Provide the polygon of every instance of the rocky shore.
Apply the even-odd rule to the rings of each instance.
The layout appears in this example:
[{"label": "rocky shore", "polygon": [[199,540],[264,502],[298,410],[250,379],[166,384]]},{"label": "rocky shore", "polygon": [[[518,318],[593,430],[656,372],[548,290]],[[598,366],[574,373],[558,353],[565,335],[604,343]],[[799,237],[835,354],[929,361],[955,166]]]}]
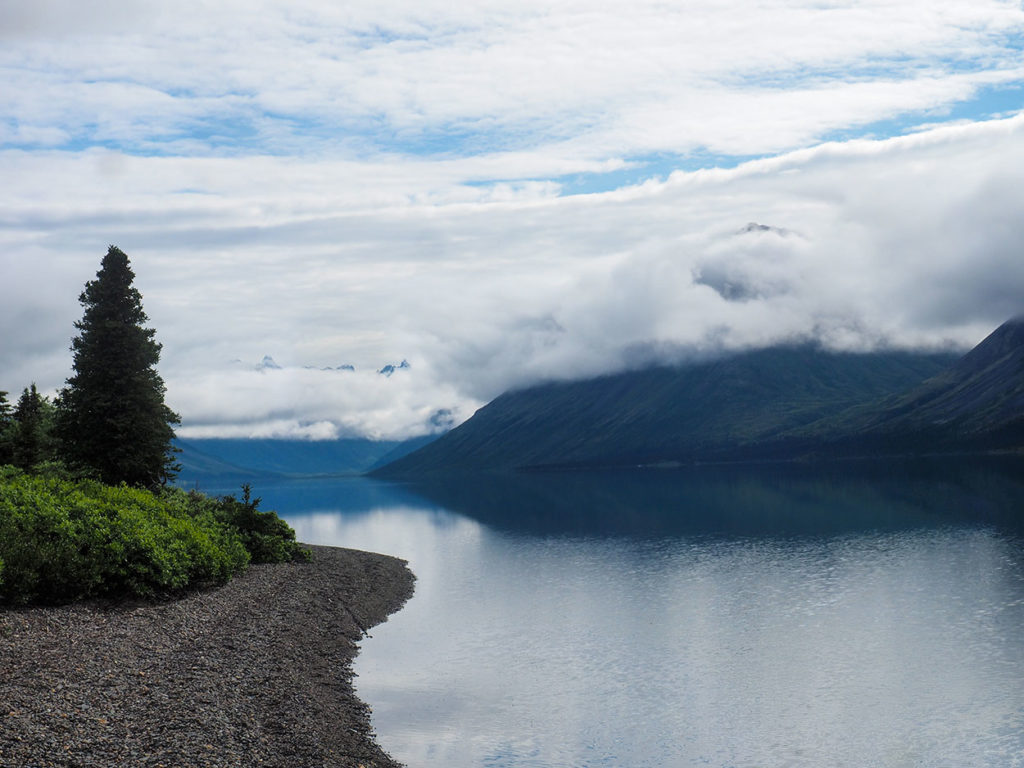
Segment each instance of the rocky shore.
[{"label": "rocky shore", "polygon": [[81,604],[52,608],[0,609],[0,766],[102,768],[145,766],[152,768],[348,767],[389,768],[398,765],[373,742],[368,707],[353,694],[351,663],[364,632],[400,608],[413,592],[413,576],[402,561],[385,556],[342,549],[314,547],[312,563],[255,566],[224,587],[163,603]]}]

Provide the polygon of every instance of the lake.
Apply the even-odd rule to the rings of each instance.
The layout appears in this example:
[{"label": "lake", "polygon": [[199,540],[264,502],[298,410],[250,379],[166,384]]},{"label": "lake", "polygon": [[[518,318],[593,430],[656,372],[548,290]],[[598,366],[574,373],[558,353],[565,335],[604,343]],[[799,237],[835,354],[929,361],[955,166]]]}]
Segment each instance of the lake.
[{"label": "lake", "polygon": [[1024,766],[1024,473],[1018,461],[891,463],[631,471],[450,480],[423,485],[390,484],[355,478],[255,483],[266,508],[276,508],[307,542],[374,550],[406,558],[418,578],[413,599],[365,641],[356,664],[358,694],[373,707],[375,728],[384,749],[413,768],[612,766],[814,766]]}]

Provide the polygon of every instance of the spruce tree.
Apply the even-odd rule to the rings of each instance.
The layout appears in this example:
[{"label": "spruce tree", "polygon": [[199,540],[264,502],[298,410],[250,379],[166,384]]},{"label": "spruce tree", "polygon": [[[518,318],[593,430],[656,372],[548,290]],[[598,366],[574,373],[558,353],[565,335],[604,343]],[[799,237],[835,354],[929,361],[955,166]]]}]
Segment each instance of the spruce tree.
[{"label": "spruce tree", "polygon": [[24,470],[31,470],[38,465],[53,459],[52,418],[53,406],[48,399],[40,395],[34,381],[29,388],[25,388],[18,402],[13,415],[14,426],[11,432],[11,463]]},{"label": "spruce tree", "polygon": [[81,320],[74,325],[81,332],[72,342],[74,375],[67,380],[58,400],[57,430],[66,461],[73,468],[89,472],[105,483],[152,487],[164,484],[178,469],[173,459],[173,426],[181,421],[164,403],[165,386],[156,369],[162,346],[154,340],[155,330],[143,327],[148,318],[143,310],[141,293],[133,286],[134,275],[127,256],[115,246],[110,246],[95,280],[87,282],[79,300],[85,309]]},{"label": "spruce tree", "polygon": [[13,462],[13,443],[15,423],[11,406],[7,397],[9,392],[0,390],[0,465],[9,464]]}]

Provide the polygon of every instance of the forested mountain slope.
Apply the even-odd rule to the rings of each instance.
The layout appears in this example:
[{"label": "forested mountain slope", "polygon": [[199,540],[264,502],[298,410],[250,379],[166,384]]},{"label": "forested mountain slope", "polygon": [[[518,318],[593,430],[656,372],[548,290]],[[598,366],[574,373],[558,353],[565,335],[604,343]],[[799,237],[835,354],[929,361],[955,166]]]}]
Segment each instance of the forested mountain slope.
[{"label": "forested mountain slope", "polygon": [[847,452],[858,448],[862,450],[914,452],[962,450],[986,450],[1024,447],[1024,317],[1018,317],[1003,324],[973,349],[944,371],[902,394],[848,411],[833,419],[828,419],[804,432],[808,434],[828,434],[833,436],[838,447]]},{"label": "forested mountain slope", "polygon": [[902,352],[834,353],[807,345],[769,348],[678,367],[662,367],[620,373],[583,381],[548,383],[504,394],[479,410],[470,420],[431,444],[374,472],[385,477],[443,472],[661,463],[724,459],[759,454],[763,446],[779,444],[788,433],[836,416],[847,409],[911,388],[943,371],[957,359],[955,355]]}]

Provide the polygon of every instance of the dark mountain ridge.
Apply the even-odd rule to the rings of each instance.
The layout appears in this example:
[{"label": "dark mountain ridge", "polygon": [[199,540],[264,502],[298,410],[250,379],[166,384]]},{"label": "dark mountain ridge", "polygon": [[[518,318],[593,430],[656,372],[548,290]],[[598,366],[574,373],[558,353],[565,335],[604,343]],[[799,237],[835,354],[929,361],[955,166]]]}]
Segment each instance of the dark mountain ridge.
[{"label": "dark mountain ridge", "polygon": [[909,388],[944,370],[957,359],[955,355],[904,352],[832,353],[808,344],[748,351],[730,357],[675,367],[660,367],[620,373],[582,381],[544,384],[502,395],[438,441],[375,472],[380,475],[428,474],[441,472],[676,463],[755,457],[763,446],[782,444],[788,434],[854,407]]},{"label": "dark mountain ridge", "polygon": [[849,411],[815,426],[816,432],[832,435],[835,449],[843,453],[857,447],[872,451],[920,452],[920,448],[936,451],[997,450],[1024,447],[1024,317],[1017,317],[1005,323],[947,369],[908,391]]},{"label": "dark mountain ridge", "polygon": [[896,408],[905,423],[933,424],[954,423],[962,432],[983,432],[1021,418],[1024,413],[1024,316],[1006,322],[946,371],[913,390],[901,399]]},{"label": "dark mountain ridge", "polygon": [[502,395],[439,440],[371,473],[380,476],[416,476],[454,472],[684,464],[703,462],[970,452],[1024,448],[1024,316],[1006,322],[966,355],[903,352],[835,353],[811,346],[785,346],[746,352],[718,360],[620,373],[582,381],[543,384]]}]

